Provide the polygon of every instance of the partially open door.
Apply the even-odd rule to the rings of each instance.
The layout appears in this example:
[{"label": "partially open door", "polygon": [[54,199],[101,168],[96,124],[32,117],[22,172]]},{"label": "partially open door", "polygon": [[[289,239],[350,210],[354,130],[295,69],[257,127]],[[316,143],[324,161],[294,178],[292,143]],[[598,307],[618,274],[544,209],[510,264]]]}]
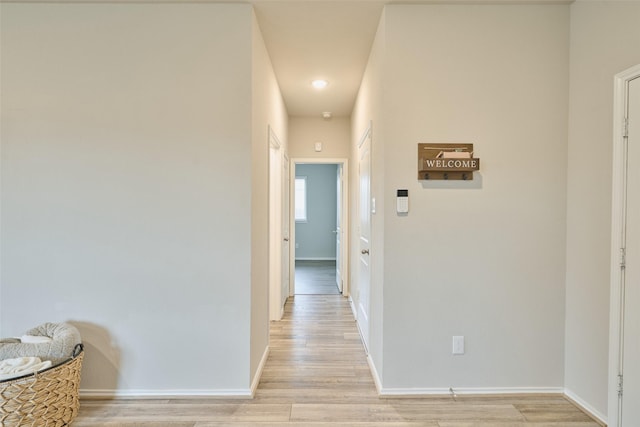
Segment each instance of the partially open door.
[{"label": "partially open door", "polygon": [[344,240],[342,223],[344,219],[342,206],[343,202],[344,184],[344,180],[343,165],[338,163],[337,168],[336,186],[337,184],[336,199],[337,197],[336,222],[336,283],[340,293],[344,292],[343,270],[344,256],[342,245],[343,238]]}]

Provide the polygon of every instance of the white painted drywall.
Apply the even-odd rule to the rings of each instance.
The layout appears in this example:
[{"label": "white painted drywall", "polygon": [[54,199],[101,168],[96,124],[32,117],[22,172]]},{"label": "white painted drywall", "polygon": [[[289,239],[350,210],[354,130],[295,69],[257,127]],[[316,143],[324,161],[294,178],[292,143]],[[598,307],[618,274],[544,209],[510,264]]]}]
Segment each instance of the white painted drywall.
[{"label": "white painted drywall", "polygon": [[250,343],[251,315],[252,199],[251,192],[252,13],[250,4],[30,4],[2,3],[2,138],[1,335],[11,337],[40,322],[70,320],[80,327],[87,350],[81,388],[86,392],[118,392],[124,394],[237,394],[249,392]]},{"label": "white painted drywall", "polygon": [[[561,5],[392,5],[385,7],[384,55],[382,65],[372,69],[381,73],[381,89],[369,91],[379,93],[383,141],[374,121],[373,182],[378,212],[384,212],[384,234],[373,238],[384,239],[383,292],[383,320],[382,392],[424,392],[462,388],[473,390],[562,390],[564,374],[564,312],[566,153],[568,96],[569,8]],[[417,180],[417,144],[421,142],[473,142],[482,167],[473,182],[423,183]],[[395,214],[395,190],[409,188],[410,210],[408,217]],[[466,336],[466,355],[451,356],[451,336]]]},{"label": "white painted drywall", "polygon": [[[346,117],[335,117],[329,120],[325,120],[319,117],[291,117],[289,120],[289,153],[291,158],[348,158],[350,153],[350,120]],[[316,141],[322,143],[322,151],[316,153],[315,148]]]},{"label": "white painted drywall", "polygon": [[307,220],[303,222],[295,222],[295,260],[335,260],[336,256],[336,231],[337,195],[337,164],[298,164],[295,168],[295,177],[306,177],[306,190]]},{"label": "white painted drywall", "polygon": [[[371,143],[372,158],[371,173],[371,197],[376,199],[377,206],[382,207],[386,198],[383,189],[384,179],[384,137],[383,104],[385,53],[385,19],[386,13],[383,9],[361,85],[351,117],[351,158],[352,163],[350,180],[351,192],[351,219],[350,260],[358,260],[360,256],[359,213],[358,208],[359,200],[358,145],[369,128],[372,136]],[[370,255],[372,270],[370,276],[370,316],[368,357],[374,372],[374,378],[377,382],[383,371],[383,353],[382,349],[383,337],[383,245],[384,241],[383,226],[385,213],[383,209],[378,209],[371,217]],[[356,308],[359,304],[360,286],[358,282],[358,268],[351,268],[351,284],[350,295]]]},{"label": "white painted drywall", "polygon": [[640,63],[640,3],[627,1],[578,1],[571,5],[571,56],[568,173],[566,308],[566,338],[565,383],[568,393],[602,417],[607,415],[607,381],[609,332],[609,303],[611,203],[611,169],[613,146],[613,75]]},{"label": "white painted drywall", "polygon": [[269,217],[269,154],[268,127],[270,126],[281,144],[280,153],[287,153],[287,113],[266,47],[254,13],[252,20],[252,142],[251,175],[252,226],[251,307],[251,377],[256,385],[258,369],[269,343]]}]

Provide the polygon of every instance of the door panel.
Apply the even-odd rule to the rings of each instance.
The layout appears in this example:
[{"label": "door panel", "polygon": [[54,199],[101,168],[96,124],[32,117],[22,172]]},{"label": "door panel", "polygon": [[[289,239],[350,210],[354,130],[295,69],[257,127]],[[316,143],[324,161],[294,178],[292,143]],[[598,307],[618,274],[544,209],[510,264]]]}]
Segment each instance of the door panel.
[{"label": "door panel", "polygon": [[336,236],[336,283],[338,288],[341,293],[343,292],[343,283],[342,274],[343,268],[342,264],[343,260],[342,249],[342,212],[343,178],[343,169],[342,165],[338,165],[337,170],[337,176],[336,183],[337,181],[336,202],[336,228],[335,232]]},{"label": "door panel", "polygon": [[371,142],[368,136],[367,136],[360,148],[359,155],[359,251],[358,255],[359,259],[358,284],[358,322],[364,343],[367,348],[369,347],[370,303],[370,255],[371,209],[370,202],[371,198],[370,185],[371,151]]},{"label": "door panel", "polygon": [[282,247],[282,278],[281,291],[282,305],[284,305],[290,293],[290,222],[290,183],[289,160],[285,154],[283,161],[283,168],[282,175],[283,179],[282,194],[282,202],[283,206],[282,211],[282,232],[283,236]]},{"label": "door panel", "polygon": [[283,312],[281,303],[282,299],[281,291],[282,277],[282,262],[281,258],[282,254],[282,211],[281,213],[282,205],[281,170],[282,172],[280,147],[274,136],[270,134],[270,144],[269,183],[269,283],[269,292],[270,320],[280,320]]},{"label": "door panel", "polygon": [[626,224],[625,244],[626,248],[626,267],[624,271],[624,306],[622,366],[623,380],[622,413],[622,427],[637,427],[640,422],[640,365],[640,192],[640,78],[636,78],[629,83],[629,92],[627,153]]}]

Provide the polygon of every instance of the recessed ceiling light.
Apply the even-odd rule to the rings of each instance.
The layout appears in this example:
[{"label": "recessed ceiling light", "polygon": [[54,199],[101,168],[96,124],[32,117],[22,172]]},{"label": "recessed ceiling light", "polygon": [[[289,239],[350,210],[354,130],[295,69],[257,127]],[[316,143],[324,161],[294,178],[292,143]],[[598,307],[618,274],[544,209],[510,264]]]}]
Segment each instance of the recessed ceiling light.
[{"label": "recessed ceiling light", "polygon": [[311,81],[312,86],[317,89],[324,89],[328,84],[329,83],[325,80],[319,79]]}]

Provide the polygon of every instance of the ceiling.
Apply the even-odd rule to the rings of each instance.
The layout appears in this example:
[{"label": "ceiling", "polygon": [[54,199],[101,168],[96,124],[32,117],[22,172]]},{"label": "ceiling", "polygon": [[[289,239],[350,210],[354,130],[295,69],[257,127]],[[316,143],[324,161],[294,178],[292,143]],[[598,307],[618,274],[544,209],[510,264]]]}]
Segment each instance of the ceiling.
[{"label": "ceiling", "polygon": [[[365,68],[381,14],[385,4],[396,3],[487,4],[522,4],[526,3],[545,4],[567,4],[574,0],[341,0],[337,1],[327,0],[248,0],[254,7],[258,21],[288,112],[290,116],[314,116],[321,117],[323,112],[331,112],[333,117],[350,116]],[[313,79],[325,79],[330,84],[323,90],[314,89],[311,85]],[[247,2],[247,0],[234,0],[238,2]]]},{"label": "ceiling", "polygon": [[[298,1],[256,2],[254,6],[258,20],[288,112],[292,116],[321,116],[322,112],[331,112],[334,117],[350,116],[365,68],[384,4],[379,1]],[[330,82],[325,89],[319,90],[312,87],[310,82],[315,79],[323,79]]]}]

